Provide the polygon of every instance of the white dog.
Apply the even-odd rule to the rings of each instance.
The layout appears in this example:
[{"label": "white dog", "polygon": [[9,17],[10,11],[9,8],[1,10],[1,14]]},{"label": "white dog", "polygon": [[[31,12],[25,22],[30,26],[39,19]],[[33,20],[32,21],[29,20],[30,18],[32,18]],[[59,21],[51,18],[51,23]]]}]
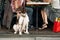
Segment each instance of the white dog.
[{"label": "white dog", "polygon": [[27,14],[28,13],[23,13],[25,14],[21,13],[18,21],[18,24],[16,24],[13,26],[14,32],[15,30],[14,34],[16,34],[19,30],[19,35],[22,35],[22,31],[23,32],[27,34],[29,34],[28,30],[29,18]]}]

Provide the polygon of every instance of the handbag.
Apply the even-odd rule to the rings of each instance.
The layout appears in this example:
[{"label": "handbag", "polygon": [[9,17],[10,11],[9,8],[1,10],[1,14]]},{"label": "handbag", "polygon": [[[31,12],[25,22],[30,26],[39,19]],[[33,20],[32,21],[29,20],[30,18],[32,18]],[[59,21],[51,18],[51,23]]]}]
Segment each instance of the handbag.
[{"label": "handbag", "polygon": [[60,18],[56,18],[55,22],[54,20],[53,32],[60,32]]}]

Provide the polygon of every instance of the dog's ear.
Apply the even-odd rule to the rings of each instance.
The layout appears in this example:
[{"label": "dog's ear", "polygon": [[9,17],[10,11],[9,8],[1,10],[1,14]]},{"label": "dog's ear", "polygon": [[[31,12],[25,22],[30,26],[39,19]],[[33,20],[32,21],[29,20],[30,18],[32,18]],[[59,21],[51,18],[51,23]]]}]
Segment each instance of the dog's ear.
[{"label": "dog's ear", "polygon": [[23,13],[25,14],[26,13],[26,9],[23,9],[22,12]]}]

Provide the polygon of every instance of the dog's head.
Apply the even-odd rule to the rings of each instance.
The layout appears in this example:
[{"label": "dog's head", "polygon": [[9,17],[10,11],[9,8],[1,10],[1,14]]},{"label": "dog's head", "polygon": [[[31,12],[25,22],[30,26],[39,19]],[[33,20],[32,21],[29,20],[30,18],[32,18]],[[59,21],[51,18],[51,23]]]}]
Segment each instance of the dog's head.
[{"label": "dog's head", "polygon": [[18,10],[19,14],[24,17],[26,16],[26,10],[24,9],[22,10]]},{"label": "dog's head", "polygon": [[17,8],[16,12],[20,14],[21,16],[25,17],[26,15],[26,9],[21,7],[20,7],[18,8]]}]

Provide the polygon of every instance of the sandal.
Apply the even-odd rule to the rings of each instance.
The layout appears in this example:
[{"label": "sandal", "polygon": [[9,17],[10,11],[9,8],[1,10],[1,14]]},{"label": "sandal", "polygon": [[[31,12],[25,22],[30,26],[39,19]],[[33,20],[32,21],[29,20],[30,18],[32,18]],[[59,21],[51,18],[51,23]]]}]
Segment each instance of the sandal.
[{"label": "sandal", "polygon": [[46,29],[47,28],[47,24],[43,24],[41,29]]}]

